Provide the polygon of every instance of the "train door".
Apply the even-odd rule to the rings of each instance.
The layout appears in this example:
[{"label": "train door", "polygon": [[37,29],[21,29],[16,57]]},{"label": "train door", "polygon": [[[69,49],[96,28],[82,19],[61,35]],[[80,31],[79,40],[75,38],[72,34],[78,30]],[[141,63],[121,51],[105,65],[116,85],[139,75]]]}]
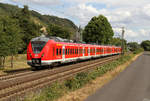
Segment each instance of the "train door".
[{"label": "train door", "polygon": [[[53,49],[52,52],[53,52],[52,55],[53,53],[52,59],[53,61],[56,57],[55,46],[53,44]],[[51,50],[50,51],[51,53]]]},{"label": "train door", "polygon": [[105,46],[103,46],[103,56],[105,56]]},{"label": "train door", "polygon": [[85,48],[86,47],[83,47],[83,51],[81,52],[83,52],[83,56],[85,56],[85,50],[84,52]]},{"label": "train door", "polygon": [[65,46],[62,46],[62,52],[63,50],[62,56],[62,60],[65,61]]}]

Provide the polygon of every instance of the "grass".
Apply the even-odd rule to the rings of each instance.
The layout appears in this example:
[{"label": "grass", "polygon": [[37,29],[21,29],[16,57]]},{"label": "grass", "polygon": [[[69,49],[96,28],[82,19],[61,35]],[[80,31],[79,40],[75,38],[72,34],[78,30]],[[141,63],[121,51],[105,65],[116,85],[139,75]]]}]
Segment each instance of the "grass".
[{"label": "grass", "polygon": [[14,66],[15,67],[11,68],[11,56],[8,56],[6,57],[5,66],[4,68],[0,68],[0,73],[1,75],[3,71],[6,70],[12,70],[24,68],[28,68],[31,66],[27,65],[27,63],[26,54],[22,54],[14,56]]},{"label": "grass", "polygon": [[[133,54],[131,54],[125,55],[116,60],[104,65],[97,68],[89,72],[85,72],[79,73],[70,79],[66,80],[62,82],[56,82],[54,83],[50,86],[44,89],[39,93],[38,92],[38,96],[37,94],[31,94],[33,95],[29,97],[29,96],[24,100],[27,101],[54,101],[62,96],[67,93],[69,93],[83,87],[89,83],[93,80],[94,80],[98,77],[100,77],[115,69],[120,65],[121,65],[127,62],[132,59],[135,55],[141,52],[143,50],[139,51],[138,51]],[[77,99],[75,100],[73,101],[75,101],[79,100]],[[113,75],[115,75],[114,73]]]}]

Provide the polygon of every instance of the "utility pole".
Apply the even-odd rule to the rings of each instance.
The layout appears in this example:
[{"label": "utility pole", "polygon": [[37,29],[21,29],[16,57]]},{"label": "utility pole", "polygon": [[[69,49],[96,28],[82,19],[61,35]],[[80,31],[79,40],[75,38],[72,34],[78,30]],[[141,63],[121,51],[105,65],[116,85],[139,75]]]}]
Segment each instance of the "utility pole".
[{"label": "utility pole", "polygon": [[125,31],[123,26],[122,29],[122,46],[121,44],[122,51],[122,55],[124,55],[124,35]]},{"label": "utility pole", "polygon": [[77,32],[76,30],[75,41],[78,42],[82,42],[82,30],[81,26],[79,26]]}]

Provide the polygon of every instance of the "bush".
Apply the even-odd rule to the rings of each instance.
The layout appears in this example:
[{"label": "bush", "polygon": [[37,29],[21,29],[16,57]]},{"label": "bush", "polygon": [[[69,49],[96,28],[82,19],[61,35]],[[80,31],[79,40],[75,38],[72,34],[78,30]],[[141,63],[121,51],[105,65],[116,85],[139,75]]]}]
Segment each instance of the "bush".
[{"label": "bush", "polygon": [[132,53],[137,54],[144,51],[144,49],[143,48],[139,48],[139,49],[134,51],[134,52]]}]

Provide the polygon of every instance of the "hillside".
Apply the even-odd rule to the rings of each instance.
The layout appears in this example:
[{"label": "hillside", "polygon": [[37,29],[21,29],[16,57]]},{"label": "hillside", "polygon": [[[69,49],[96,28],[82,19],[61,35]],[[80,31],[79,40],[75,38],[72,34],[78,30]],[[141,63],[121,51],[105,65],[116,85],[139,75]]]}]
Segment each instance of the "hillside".
[{"label": "hillside", "polygon": [[[38,23],[42,24],[40,25],[49,26],[47,25],[52,24],[57,25],[63,28],[67,29],[72,32],[75,33],[78,28],[77,27],[71,20],[63,18],[60,18],[56,16],[47,15],[43,15],[35,11],[31,10],[30,9],[30,13],[33,19],[33,20],[38,21]],[[15,6],[13,5],[0,3],[0,15],[13,15],[20,11],[21,11],[22,8],[20,8],[17,6]]]}]

